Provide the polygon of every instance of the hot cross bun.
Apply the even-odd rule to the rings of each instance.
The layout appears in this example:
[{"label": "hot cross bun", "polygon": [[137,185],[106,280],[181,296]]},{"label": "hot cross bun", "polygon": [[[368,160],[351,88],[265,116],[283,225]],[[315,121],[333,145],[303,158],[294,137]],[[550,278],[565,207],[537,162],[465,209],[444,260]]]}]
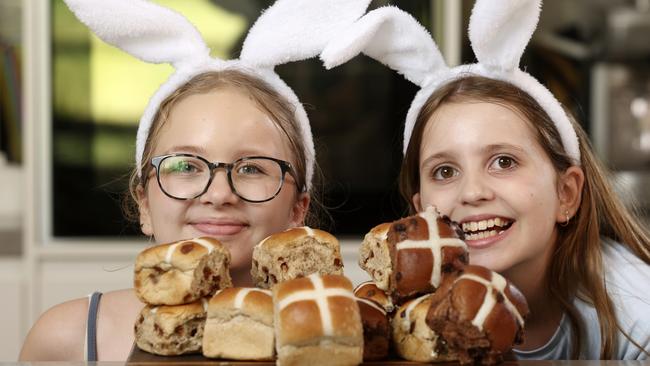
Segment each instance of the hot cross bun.
[{"label": "hot cross bun", "polygon": [[439,214],[432,206],[423,212],[391,223],[388,227],[382,226],[375,227],[366,237],[361,249],[360,265],[375,281],[378,287],[388,292],[396,304],[400,304],[409,299],[434,291],[440,284],[443,277],[458,270],[468,263],[468,254],[462,231],[458,225],[446,217]]},{"label": "hot cross bun", "polygon": [[271,360],[274,356],[273,306],[271,292],[264,289],[235,287],[221,290],[211,298],[208,305],[207,316],[203,339],[203,354],[207,357],[242,360]]},{"label": "hot cross bun", "polygon": [[148,305],[143,308],[134,326],[136,344],[141,350],[158,355],[177,355],[200,352],[206,316],[207,300],[201,299],[188,304],[169,306],[154,306]]},{"label": "hot cross bun", "polygon": [[229,266],[231,258],[228,249],[215,239],[206,237],[158,245],[145,249],[136,258],[134,278],[134,287],[137,295],[141,301],[151,305],[177,305],[191,302],[203,297],[212,295],[219,289],[231,287],[232,283],[229,271]]},{"label": "hot cross bun", "polygon": [[511,350],[513,345],[522,342],[524,322],[529,310],[524,296],[502,276],[484,267],[471,265],[465,267],[462,271],[452,276],[447,277],[439,289],[432,295],[431,304],[426,319],[430,328],[444,338],[449,350],[457,354],[460,362],[466,364],[477,362],[484,364],[494,364],[500,362],[505,354]]},{"label": "hot cross bun", "polygon": [[274,322],[276,333],[276,347],[279,365],[356,365],[363,361],[363,332],[359,308],[352,291],[352,284],[346,277],[339,275],[325,275],[313,274],[309,276],[279,283],[272,288],[274,304]]},{"label": "hot cross bun", "polygon": [[328,274],[343,274],[343,261],[341,257],[339,241],[328,232],[307,227],[299,227],[287,230],[283,232],[271,235],[254,247],[251,272],[255,285],[261,288],[270,288],[277,283],[309,275],[313,273]]}]

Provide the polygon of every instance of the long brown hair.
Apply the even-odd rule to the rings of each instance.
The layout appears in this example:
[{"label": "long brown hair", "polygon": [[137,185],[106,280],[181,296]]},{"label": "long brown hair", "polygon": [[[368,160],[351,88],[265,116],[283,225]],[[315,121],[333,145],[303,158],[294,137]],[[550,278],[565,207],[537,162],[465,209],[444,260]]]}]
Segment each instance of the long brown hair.
[{"label": "long brown hair", "polygon": [[[288,101],[265,82],[257,78],[236,70],[206,72],[195,76],[175,91],[162,102],[154,118],[146,141],[140,166],[141,175],[138,175],[137,169],[133,169],[129,181],[129,192],[123,201],[123,211],[126,218],[133,222],[139,222],[138,198],[137,187],[145,187],[147,178],[152,167],[150,163],[158,136],[169,117],[172,108],[185,98],[192,95],[205,93],[224,88],[233,88],[242,92],[250,98],[283,132],[287,140],[292,156],[297,188],[306,187],[306,165],[305,144],[299,132],[299,126],[294,114],[295,109]],[[311,201],[305,221],[309,225],[316,225],[318,220],[317,210],[322,210],[322,206],[319,201],[317,184],[313,183],[310,191]],[[317,179],[320,174],[313,174]]]},{"label": "long brown hair", "polygon": [[[624,206],[609,183],[609,174],[603,165],[595,156],[584,130],[571,118],[573,126],[578,136],[580,146],[581,164],[585,177],[581,203],[575,216],[566,227],[558,226],[558,237],[545,279],[547,290],[569,317],[574,336],[573,358],[578,358],[584,326],[572,299],[576,296],[593,305],[597,312],[601,334],[601,346],[600,355],[602,359],[610,359],[616,354],[617,330],[621,330],[626,337],[630,338],[620,327],[617,321],[613,302],[605,287],[601,248],[601,236],[608,237],[623,244],[646,263],[650,264],[650,236],[633,213]],[[515,86],[507,82],[476,76],[466,76],[450,82],[437,90],[429,97],[416,120],[411,138],[405,154],[400,175],[400,191],[404,199],[409,203],[411,211],[415,211],[412,200],[413,195],[419,191],[420,174],[419,170],[420,150],[424,128],[437,109],[446,103],[469,101],[481,101],[500,104],[514,110],[524,116],[536,136],[538,142],[549,157],[557,173],[563,172],[572,165],[562,146],[560,136],[552,121],[535,100]],[[633,339],[629,340],[643,350]],[[576,281],[565,281],[569,277]]]}]

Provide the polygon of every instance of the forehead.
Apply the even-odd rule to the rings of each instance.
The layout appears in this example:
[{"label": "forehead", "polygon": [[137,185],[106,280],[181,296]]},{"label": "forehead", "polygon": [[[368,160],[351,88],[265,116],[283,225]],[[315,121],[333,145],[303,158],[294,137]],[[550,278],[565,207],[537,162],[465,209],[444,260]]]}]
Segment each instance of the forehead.
[{"label": "forehead", "polygon": [[427,155],[443,150],[461,151],[465,152],[474,151],[486,145],[511,144],[545,155],[537,139],[531,123],[520,113],[511,108],[495,103],[475,101],[467,101],[442,104],[433,114],[428,121],[424,129],[421,147],[421,154]]},{"label": "forehead", "polygon": [[168,118],[161,130],[155,143],[154,153],[159,154],[171,152],[178,146],[191,146],[199,150],[205,151],[205,156],[211,159],[232,160],[244,155],[259,154],[289,160],[289,155],[288,139],[280,128],[257,104],[251,97],[241,90],[233,88],[222,88],[210,92],[190,95],[182,99],[172,107]]}]

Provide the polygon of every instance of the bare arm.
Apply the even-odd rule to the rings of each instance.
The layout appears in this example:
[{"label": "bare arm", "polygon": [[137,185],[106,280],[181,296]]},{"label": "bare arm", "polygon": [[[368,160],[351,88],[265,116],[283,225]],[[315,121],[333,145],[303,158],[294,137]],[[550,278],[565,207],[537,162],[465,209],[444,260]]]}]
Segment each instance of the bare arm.
[{"label": "bare arm", "polygon": [[88,307],[88,298],[81,298],[56,305],[44,313],[32,327],[25,340],[18,361],[82,361],[84,357],[84,349],[86,318]]}]

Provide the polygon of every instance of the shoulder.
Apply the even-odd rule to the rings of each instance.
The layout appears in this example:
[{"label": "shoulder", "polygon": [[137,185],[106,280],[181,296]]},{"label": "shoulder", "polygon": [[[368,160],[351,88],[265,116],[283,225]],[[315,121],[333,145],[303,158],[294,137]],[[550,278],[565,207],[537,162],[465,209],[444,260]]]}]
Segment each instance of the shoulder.
[{"label": "shoulder", "polygon": [[[622,331],[634,341],[650,352],[650,266],[637,257],[625,246],[610,240],[605,240],[603,251],[607,290],[615,306],[617,318]],[[636,359],[644,356],[640,349],[623,334],[619,338],[619,359]]]},{"label": "shoulder", "polygon": [[614,296],[650,300],[650,265],[646,263],[635,255],[630,249],[623,245],[610,239],[604,239],[602,247],[603,257],[603,263],[605,274],[605,279],[610,295]]},{"label": "shoulder", "polygon": [[127,359],[134,341],[134,336],[133,327],[137,317],[144,305],[137,297],[133,289],[106,292],[102,297],[98,313],[97,328],[97,345],[99,361],[123,361]]},{"label": "shoulder", "polygon": [[[41,315],[27,335],[19,357],[20,361],[79,361],[84,360],[84,346],[86,339],[86,327],[88,314],[89,298],[85,297],[59,304],[51,308]],[[137,298],[132,289],[107,292],[102,295],[98,311],[97,325],[98,333],[98,352],[101,359],[111,359],[125,360],[133,341],[132,328],[136,314],[140,311],[143,305]]]},{"label": "shoulder", "polygon": [[71,360],[83,360],[83,354],[86,320],[88,309],[88,298],[84,297],[66,302],[55,306],[43,313],[30,330],[25,340],[19,357],[21,361],[48,361]]}]

